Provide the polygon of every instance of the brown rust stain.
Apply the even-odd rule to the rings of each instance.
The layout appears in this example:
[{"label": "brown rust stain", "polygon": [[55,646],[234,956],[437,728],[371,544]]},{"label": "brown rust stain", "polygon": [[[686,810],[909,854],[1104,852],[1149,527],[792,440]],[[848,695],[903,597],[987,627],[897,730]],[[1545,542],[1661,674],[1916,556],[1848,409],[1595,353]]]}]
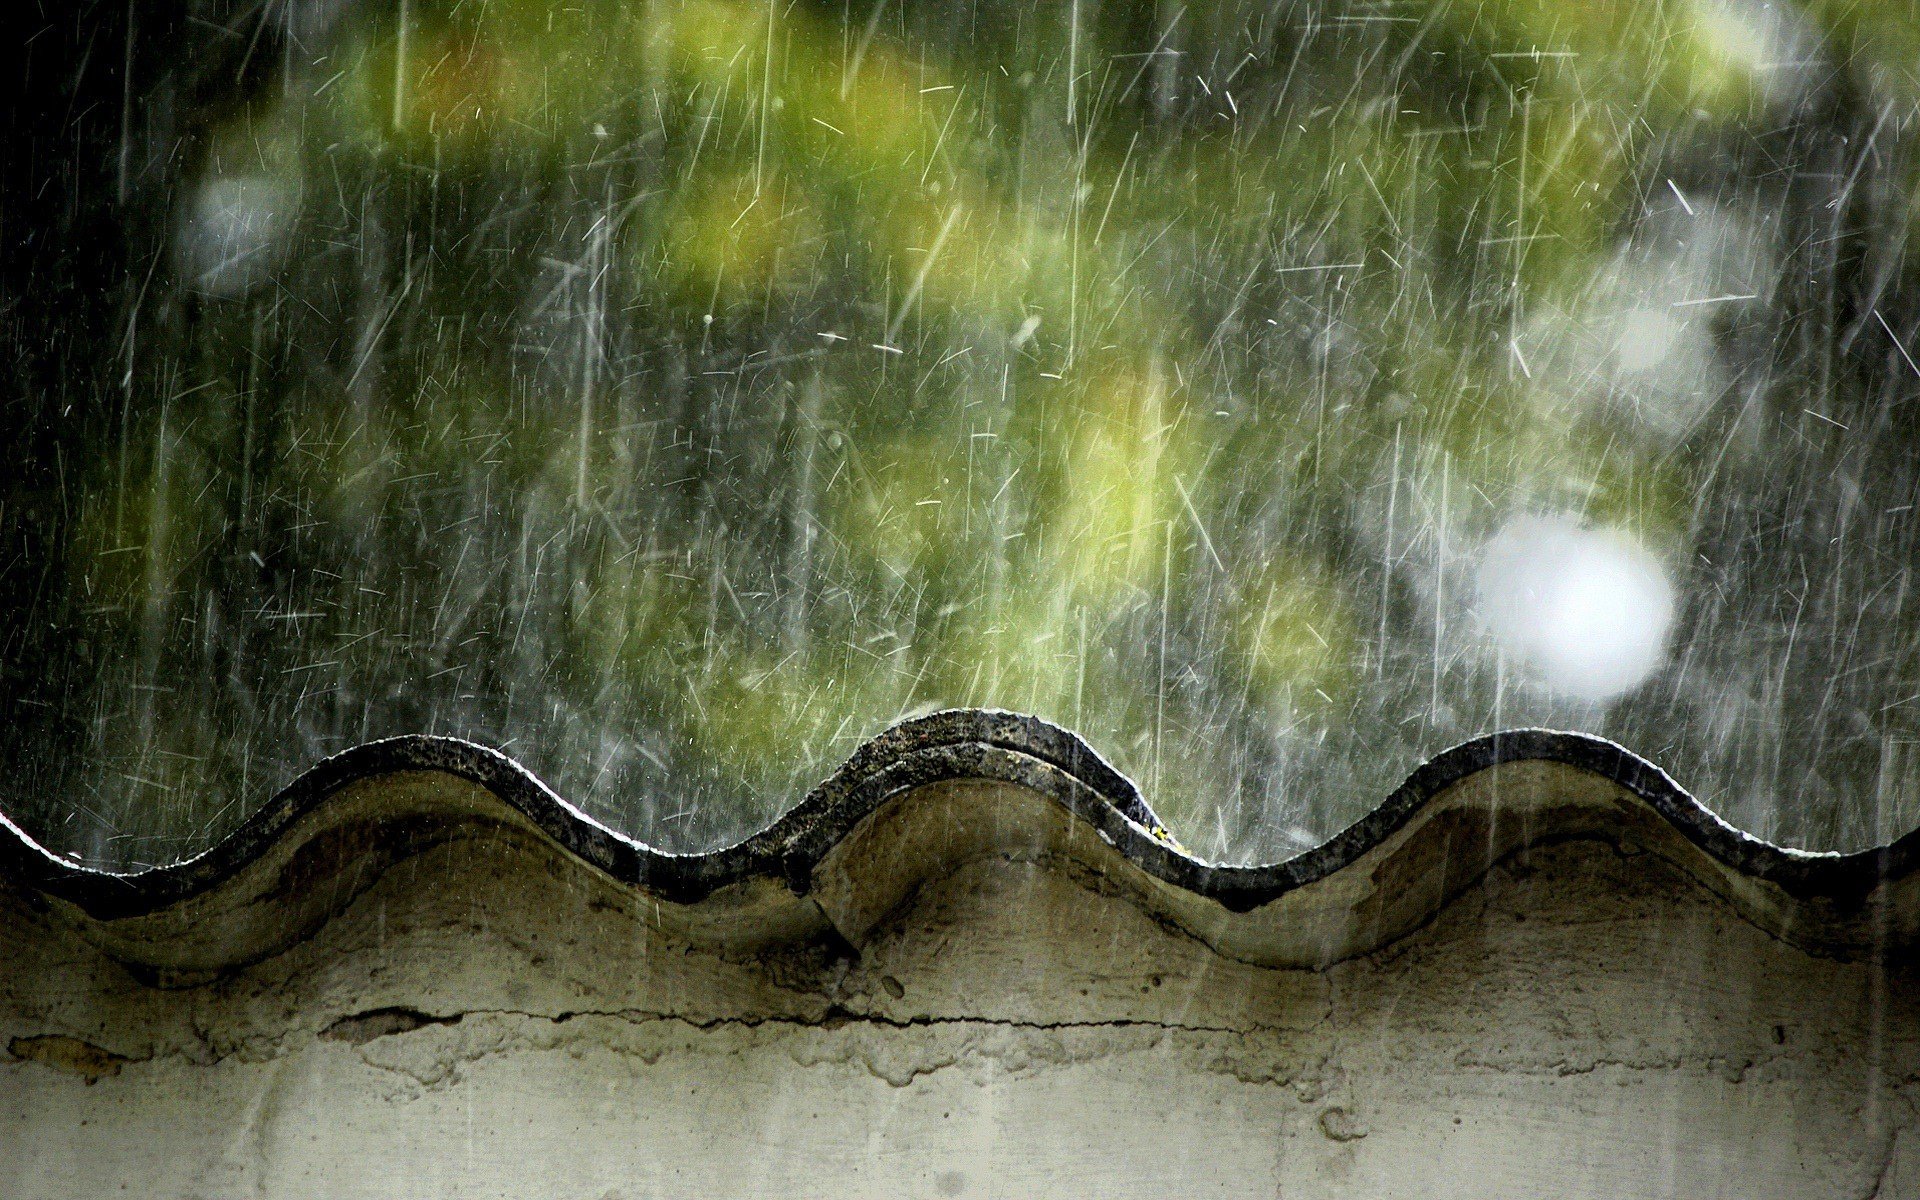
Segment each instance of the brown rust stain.
[{"label": "brown rust stain", "polygon": [[102,1078],[116,1076],[130,1059],[78,1038],[64,1035],[36,1035],[9,1039],[7,1051],[15,1060],[36,1062],[62,1072],[82,1076],[89,1086]]}]

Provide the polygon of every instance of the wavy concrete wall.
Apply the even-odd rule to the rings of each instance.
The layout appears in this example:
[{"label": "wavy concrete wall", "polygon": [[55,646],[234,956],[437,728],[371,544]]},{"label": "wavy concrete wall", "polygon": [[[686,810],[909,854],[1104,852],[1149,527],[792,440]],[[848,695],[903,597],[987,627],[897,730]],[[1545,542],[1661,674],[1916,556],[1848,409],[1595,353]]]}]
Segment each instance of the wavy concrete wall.
[{"label": "wavy concrete wall", "polygon": [[1131,784],[1071,734],[1019,715],[962,711],[905,723],[874,740],[774,827],[713,855],[667,856],[592,822],[501,754],[443,738],[369,744],[317,766],[201,859],[132,877],[65,865],[7,823],[0,843],[0,1197],[717,1197],[721,1196],[1920,1197],[1920,1017],[1912,952],[1920,934],[1914,836],[1870,854],[1817,856],[1771,847],[1717,821],[1649,763],[1598,739],[1531,730],[1470,743],[1432,761],[1365,819],[1315,851],[1272,867],[1218,867],[1184,855]]}]

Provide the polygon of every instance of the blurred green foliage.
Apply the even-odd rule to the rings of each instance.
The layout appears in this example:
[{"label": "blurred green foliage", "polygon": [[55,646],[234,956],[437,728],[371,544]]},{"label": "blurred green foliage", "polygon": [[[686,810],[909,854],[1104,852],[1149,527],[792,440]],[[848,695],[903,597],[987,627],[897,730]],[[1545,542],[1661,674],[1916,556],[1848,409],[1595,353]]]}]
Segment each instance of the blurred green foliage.
[{"label": "blurred green foliage", "polygon": [[[1510,513],[1549,510],[1630,532],[1684,574],[1717,549],[1716,515],[1824,503],[1808,484],[1836,475],[1825,450],[1772,493],[1768,451],[1730,452],[1756,395],[1783,411],[1881,405],[1872,385],[1835,380],[1838,334],[1795,349],[1791,332],[1833,317],[1838,300],[1811,292],[1803,253],[1851,195],[1803,186],[1827,148],[1878,122],[1912,125],[1914,14],[1888,3],[1774,8],[1723,1],[1446,3],[877,3],[859,8],[708,0],[404,2],[355,7],[285,46],[265,82],[206,103],[170,154],[159,248],[122,304],[128,367],[83,461],[68,466],[61,576],[10,657],[13,690],[44,711],[15,752],[49,822],[79,795],[136,848],[70,835],[87,854],[154,858],[210,834],[312,757],[374,735],[427,728],[508,744],[568,794],[670,845],[696,844],[753,827],[900,713],[952,704],[1018,707],[1071,725],[1137,775],[1186,841],[1218,854],[1270,855],[1327,832],[1377,799],[1413,761],[1475,731],[1541,719],[1602,727],[1677,762],[1748,821],[1816,840],[1862,837],[1861,788],[1908,778],[1881,752],[1909,716],[1880,714],[1808,782],[1752,744],[1791,709],[1785,666],[1734,735],[1689,706],[1702,686],[1729,694],[1759,618],[1724,586],[1691,610],[1673,670],[1614,710],[1567,703],[1514,682],[1465,617],[1472,550]],[[1656,334],[1682,349],[1622,384],[1610,331],[1654,295]],[[1792,668],[1816,680],[1864,648],[1837,591],[1826,653]],[[1911,622],[1898,609],[1876,679],[1911,679]],[[1889,133],[1873,169],[1901,189],[1913,156]],[[1659,220],[1707,213],[1720,229],[1661,242]],[[1899,263],[1910,212],[1866,253]],[[1877,465],[1849,475],[1900,494]]]}]

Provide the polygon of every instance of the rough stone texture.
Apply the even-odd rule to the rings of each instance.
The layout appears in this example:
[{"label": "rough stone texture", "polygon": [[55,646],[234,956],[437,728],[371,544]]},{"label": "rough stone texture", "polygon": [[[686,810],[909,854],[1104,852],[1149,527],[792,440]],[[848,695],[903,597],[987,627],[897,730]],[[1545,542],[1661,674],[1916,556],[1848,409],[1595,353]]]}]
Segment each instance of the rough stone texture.
[{"label": "rough stone texture", "polygon": [[1235,873],[1184,859],[1127,784],[1071,739],[1043,728],[1023,745],[1017,717],[959,714],[938,738],[892,734],[731,862],[668,863],[581,818],[479,752],[440,746],[296,785],[240,843],[154,883],[80,877],[13,833],[0,884],[0,1197],[716,1197],[721,1196],[1920,1197],[1920,1030],[1909,848],[1862,856],[1794,856],[1716,827],[1649,767],[1588,741],[1512,740],[1421,776],[1314,860]]}]

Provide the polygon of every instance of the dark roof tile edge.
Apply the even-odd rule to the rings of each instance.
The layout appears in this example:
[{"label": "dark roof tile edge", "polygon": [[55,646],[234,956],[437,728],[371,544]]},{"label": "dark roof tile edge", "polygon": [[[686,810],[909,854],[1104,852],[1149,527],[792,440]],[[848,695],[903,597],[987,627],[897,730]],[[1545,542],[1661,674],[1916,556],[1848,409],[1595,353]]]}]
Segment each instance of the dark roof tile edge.
[{"label": "dark roof tile edge", "polygon": [[1660,768],[1615,743],[1591,735],[1540,729],[1513,730],[1468,741],[1430,759],[1370,813],[1314,849],[1276,864],[1241,866],[1210,863],[1188,854],[1168,837],[1136,787],[1077,735],[1036,717],[996,710],[959,709],[899,722],[861,746],[836,772],[770,826],[734,845],[697,855],[663,852],[609,828],[566,801],[520,764],[498,751],[456,738],[416,735],[374,741],[332,756],[300,775],[225,839],[194,859],[137,873],[115,874],[76,865],[51,854],[0,812],[0,872],[104,921],[153,913],[218,887],[272,847],[295,823],[353,782],[404,771],[438,771],[472,781],[526,817],[568,851],[620,881],[671,902],[694,904],[724,887],[756,877],[778,879],[802,893],[818,863],[887,798],[909,788],[950,780],[991,779],[1020,784],[1049,795],[1145,873],[1236,912],[1253,910],[1349,866],[1404,827],[1436,796],[1472,775],[1504,764],[1537,760],[1565,764],[1612,781],[1635,796],[1708,858],[1745,877],[1764,881],[1797,898],[1854,904],[1882,883],[1908,877],[1920,852],[1920,830],[1882,847],[1851,853],[1817,853],[1775,846],[1729,825],[1698,802]]}]

